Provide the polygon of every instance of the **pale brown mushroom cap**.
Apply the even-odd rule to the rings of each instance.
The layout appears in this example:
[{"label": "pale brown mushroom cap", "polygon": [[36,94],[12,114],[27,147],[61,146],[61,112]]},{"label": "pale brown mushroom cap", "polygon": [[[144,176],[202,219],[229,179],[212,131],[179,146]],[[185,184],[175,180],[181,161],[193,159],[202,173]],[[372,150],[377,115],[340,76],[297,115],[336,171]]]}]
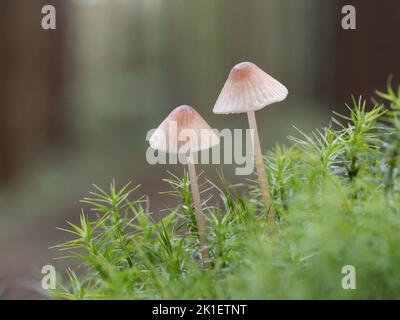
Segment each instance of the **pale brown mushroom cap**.
[{"label": "pale brown mushroom cap", "polygon": [[254,63],[248,62],[243,62],[233,66],[212,111],[217,114],[241,113],[259,110],[270,104],[284,100],[288,94],[287,88],[258,67]]},{"label": "pale brown mushroom cap", "polygon": [[151,136],[149,142],[152,148],[163,152],[172,153],[180,153],[195,152],[211,148],[219,144],[219,138],[207,123],[195,109],[190,106],[183,105],[174,109],[159,126]]}]

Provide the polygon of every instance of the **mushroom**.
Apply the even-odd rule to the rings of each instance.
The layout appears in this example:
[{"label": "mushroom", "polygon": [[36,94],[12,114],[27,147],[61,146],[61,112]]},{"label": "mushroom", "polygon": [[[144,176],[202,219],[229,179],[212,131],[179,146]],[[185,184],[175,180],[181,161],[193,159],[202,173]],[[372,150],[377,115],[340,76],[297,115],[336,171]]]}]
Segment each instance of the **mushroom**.
[{"label": "mushroom", "polygon": [[182,155],[186,158],[188,167],[193,203],[194,201],[195,214],[201,250],[201,255],[204,266],[208,266],[209,254],[205,236],[206,226],[197,178],[193,154],[199,151],[211,148],[219,144],[219,138],[207,123],[195,109],[187,105],[183,105],[174,109],[160,125],[151,136],[149,142],[152,148],[163,152]]},{"label": "mushroom", "polygon": [[268,220],[271,225],[275,225],[275,215],[271,207],[267,181],[256,120],[255,112],[270,104],[284,100],[288,94],[287,88],[262,70],[253,63],[249,62],[241,62],[233,67],[215,104],[213,112],[217,114],[247,113],[249,126],[253,131],[254,136],[252,140],[254,153],[255,163],[259,180],[260,187],[265,208],[268,216]]}]

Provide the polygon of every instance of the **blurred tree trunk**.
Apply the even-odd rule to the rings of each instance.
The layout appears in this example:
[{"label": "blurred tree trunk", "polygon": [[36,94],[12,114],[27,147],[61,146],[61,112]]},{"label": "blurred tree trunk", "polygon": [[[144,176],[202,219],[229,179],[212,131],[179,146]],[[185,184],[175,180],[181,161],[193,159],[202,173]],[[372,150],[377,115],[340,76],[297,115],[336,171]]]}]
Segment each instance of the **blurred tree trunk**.
[{"label": "blurred tree trunk", "polygon": [[[61,98],[63,83],[65,52],[65,4],[60,1],[20,0],[0,0],[0,184],[8,181],[14,177],[20,167],[29,160],[40,145],[57,141],[62,137],[64,130],[64,123],[62,113]],[[41,26],[42,15],[41,10],[44,5],[50,3],[55,6],[57,11],[57,30],[43,30]]]},{"label": "blurred tree trunk", "polygon": [[[398,36],[400,17],[400,11],[398,8],[398,1],[393,0],[371,1],[355,0],[351,1],[339,0],[335,11],[337,28],[336,26],[334,61],[334,75],[333,84],[335,101],[340,104],[349,100],[351,93],[357,96],[361,95],[368,100],[373,94],[376,89],[383,89],[390,74],[393,74],[396,82],[400,81],[400,46],[398,42]],[[343,15],[341,12],[342,7],[348,4],[355,6],[357,15],[357,30],[343,30],[341,26],[341,22]]]}]

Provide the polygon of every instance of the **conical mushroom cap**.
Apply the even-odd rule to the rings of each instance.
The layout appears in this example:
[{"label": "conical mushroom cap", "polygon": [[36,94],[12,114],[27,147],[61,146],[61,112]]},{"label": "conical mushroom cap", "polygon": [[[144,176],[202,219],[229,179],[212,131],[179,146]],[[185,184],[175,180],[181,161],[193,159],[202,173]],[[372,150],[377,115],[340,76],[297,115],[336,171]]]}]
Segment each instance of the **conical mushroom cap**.
[{"label": "conical mushroom cap", "polygon": [[284,100],[288,93],[287,88],[262,70],[254,64],[250,62],[243,62],[233,66],[212,111],[217,114],[241,113],[259,110],[270,104]]},{"label": "conical mushroom cap", "polygon": [[174,153],[182,153],[195,152],[211,148],[219,144],[219,138],[207,123],[195,109],[190,106],[184,105],[175,108],[159,126],[151,136],[149,142],[152,148],[163,152]]}]

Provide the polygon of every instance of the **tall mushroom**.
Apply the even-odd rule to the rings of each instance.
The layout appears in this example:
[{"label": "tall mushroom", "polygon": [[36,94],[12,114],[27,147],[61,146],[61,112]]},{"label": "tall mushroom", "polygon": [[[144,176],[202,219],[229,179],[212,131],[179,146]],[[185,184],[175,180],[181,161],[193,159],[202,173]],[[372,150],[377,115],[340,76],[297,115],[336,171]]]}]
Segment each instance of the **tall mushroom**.
[{"label": "tall mushroom", "polygon": [[284,100],[288,94],[287,88],[262,70],[253,63],[249,62],[243,62],[236,65],[232,68],[213,109],[215,114],[247,113],[249,126],[253,131],[254,135],[253,144],[254,155],[256,167],[265,208],[268,216],[268,220],[271,225],[275,224],[275,213],[271,209],[270,198],[265,170],[256,120],[255,112],[270,104]]},{"label": "tall mushroom", "polygon": [[205,236],[206,226],[197,178],[193,154],[199,151],[209,149],[219,144],[219,138],[207,123],[195,109],[190,106],[182,105],[173,110],[154,132],[149,141],[152,148],[163,152],[175,154],[182,154],[186,158],[188,167],[191,189],[195,210],[195,214],[201,250],[201,255],[204,267],[208,265],[209,255]]}]

